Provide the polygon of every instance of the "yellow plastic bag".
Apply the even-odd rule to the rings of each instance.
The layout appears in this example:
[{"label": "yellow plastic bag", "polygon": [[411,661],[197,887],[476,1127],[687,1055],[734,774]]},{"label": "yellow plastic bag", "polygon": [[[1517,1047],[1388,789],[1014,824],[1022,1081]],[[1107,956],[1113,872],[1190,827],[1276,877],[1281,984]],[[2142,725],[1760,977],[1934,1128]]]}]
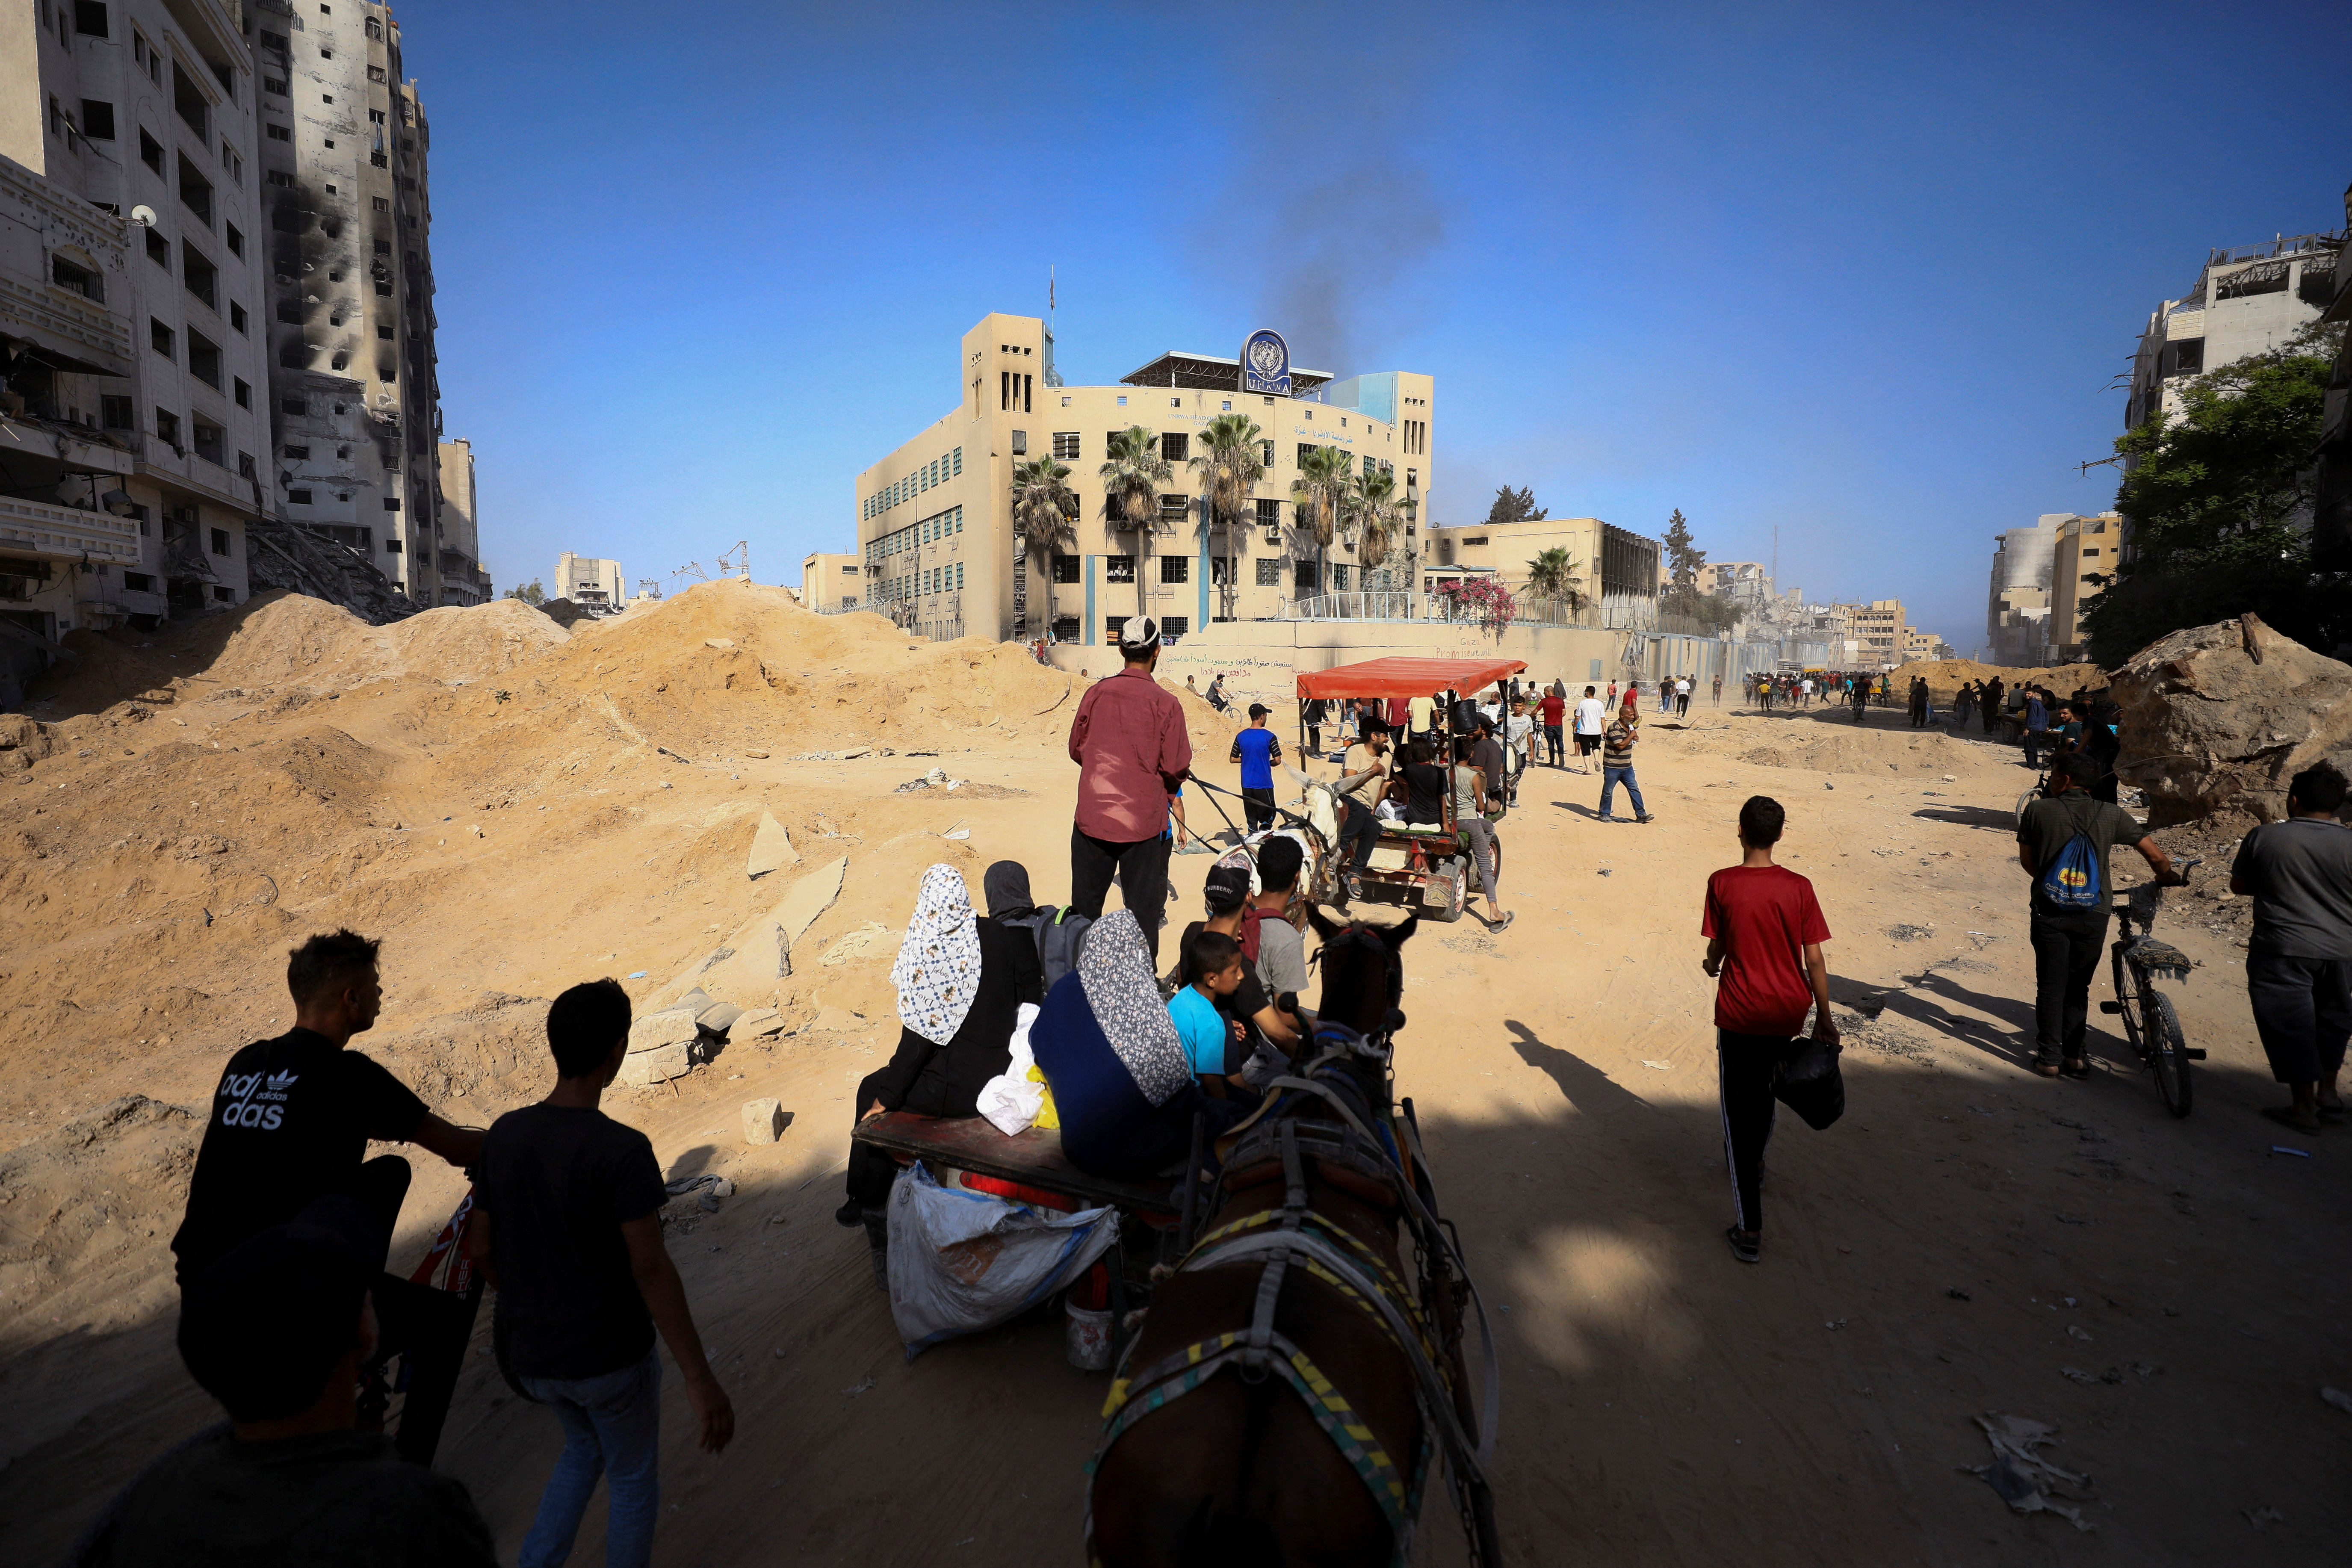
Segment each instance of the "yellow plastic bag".
[{"label": "yellow plastic bag", "polygon": [[1040,1068],[1033,1065],[1027,1074],[1029,1080],[1045,1086],[1041,1108],[1032,1125],[1035,1127],[1058,1130],[1059,1124],[1057,1112],[1049,1081]]}]

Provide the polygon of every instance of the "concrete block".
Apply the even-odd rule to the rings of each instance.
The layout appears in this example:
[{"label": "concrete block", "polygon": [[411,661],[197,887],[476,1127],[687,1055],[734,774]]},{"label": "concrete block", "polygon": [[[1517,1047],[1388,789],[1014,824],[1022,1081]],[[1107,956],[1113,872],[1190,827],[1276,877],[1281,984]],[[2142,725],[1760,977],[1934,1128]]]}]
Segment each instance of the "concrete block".
[{"label": "concrete block", "polygon": [[760,1007],[742,1012],[731,1024],[729,1032],[731,1039],[745,1040],[777,1036],[784,1030],[785,1022],[781,1013],[773,1007]]},{"label": "concrete block", "polygon": [[749,878],[755,879],[789,864],[798,864],[801,858],[790,840],[788,831],[771,813],[764,811],[748,855],[746,871]]},{"label": "concrete block", "polygon": [[745,1142],[750,1144],[771,1144],[776,1142],[785,1123],[780,1100],[766,1098],[750,1100],[743,1105],[741,1112]]},{"label": "concrete block", "polygon": [[721,1036],[727,1035],[737,1019],[742,1016],[745,1009],[736,1004],[726,1002],[714,1002],[697,1014],[696,1020],[698,1026],[707,1033]]},{"label": "concrete block", "polygon": [[[633,1021],[628,1038],[628,1051],[632,1056],[660,1047],[674,1046],[683,1048],[697,1037],[696,1016],[700,1006],[681,1005],[647,1014]],[[707,996],[698,1005],[709,1005]]]},{"label": "concrete block", "polygon": [[642,1087],[686,1076],[692,1066],[690,1043],[677,1042],[631,1052],[625,1056],[616,1081],[624,1085]]}]

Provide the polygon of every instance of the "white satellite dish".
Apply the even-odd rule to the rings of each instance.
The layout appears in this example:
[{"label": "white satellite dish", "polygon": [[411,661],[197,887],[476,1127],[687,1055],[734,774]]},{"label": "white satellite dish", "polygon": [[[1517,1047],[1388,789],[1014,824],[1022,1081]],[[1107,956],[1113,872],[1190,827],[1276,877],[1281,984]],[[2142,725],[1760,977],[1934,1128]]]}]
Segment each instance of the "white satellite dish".
[{"label": "white satellite dish", "polygon": [[143,205],[139,205],[132,207],[129,216],[129,222],[134,226],[145,227],[153,226],[158,216],[152,208]]}]

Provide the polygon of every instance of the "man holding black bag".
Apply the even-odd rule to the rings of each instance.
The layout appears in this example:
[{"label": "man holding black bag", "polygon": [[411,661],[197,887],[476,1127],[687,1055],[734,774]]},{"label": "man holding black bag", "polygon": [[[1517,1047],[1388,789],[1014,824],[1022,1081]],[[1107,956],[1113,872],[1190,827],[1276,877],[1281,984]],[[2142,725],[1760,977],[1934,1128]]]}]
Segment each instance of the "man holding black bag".
[{"label": "man holding black bag", "polygon": [[[1805,1094],[1843,1100],[1834,1058],[1840,1037],[1831,1014],[1823,943],[1831,938],[1809,879],[1774,864],[1772,850],[1785,829],[1785,810],[1777,801],[1759,795],[1744,803],[1738,819],[1743,862],[1709,877],[1701,933],[1709,939],[1703,968],[1719,983],[1715,1014],[1727,1159],[1735,1189],[1736,1219],[1725,1235],[1736,1257],[1745,1264],[1760,1262],[1760,1185],[1764,1153],[1773,1130],[1777,1095],[1785,1068],[1806,1075]],[[1798,1038],[1810,1007],[1815,1018],[1810,1040],[1830,1055],[1825,1072]],[[1817,1128],[1835,1119],[1836,1107],[1797,1106]]]}]

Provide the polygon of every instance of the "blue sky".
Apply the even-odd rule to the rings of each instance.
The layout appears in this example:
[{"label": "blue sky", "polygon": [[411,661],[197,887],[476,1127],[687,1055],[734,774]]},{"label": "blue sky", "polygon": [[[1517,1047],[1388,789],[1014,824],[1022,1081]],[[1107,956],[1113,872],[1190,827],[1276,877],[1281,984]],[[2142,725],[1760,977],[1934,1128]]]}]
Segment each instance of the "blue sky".
[{"label": "blue sky", "polygon": [[1595,515],[1654,535],[1679,506],[1714,559],[1769,559],[1777,525],[1782,583],[1817,597],[1895,597],[1965,650],[1979,642],[1993,533],[2045,511],[2104,510],[2115,470],[2074,466],[2110,453],[2124,395],[2106,390],[2154,303],[2189,286],[2208,247],[2338,226],[2352,165],[2352,9],[2343,5],[1845,7],[1292,6],[502,5],[403,4],[405,61],[432,116],[436,300],[446,433],[476,443],[485,552],[499,587],[550,574],[559,550],[619,556],[633,580],[712,559],[747,536],[761,581],[795,581],[805,551],[854,547],[854,475],[954,403],[958,336],[984,311],[1042,312],[1049,265],[1059,274],[1058,366],[1070,383],[1108,383],[1167,347],[1229,353],[1258,324],[1286,330],[1298,363],[1340,373],[1403,368],[1436,376],[1434,521],[1476,521],[1499,484],[1528,485],[1555,515]]}]

